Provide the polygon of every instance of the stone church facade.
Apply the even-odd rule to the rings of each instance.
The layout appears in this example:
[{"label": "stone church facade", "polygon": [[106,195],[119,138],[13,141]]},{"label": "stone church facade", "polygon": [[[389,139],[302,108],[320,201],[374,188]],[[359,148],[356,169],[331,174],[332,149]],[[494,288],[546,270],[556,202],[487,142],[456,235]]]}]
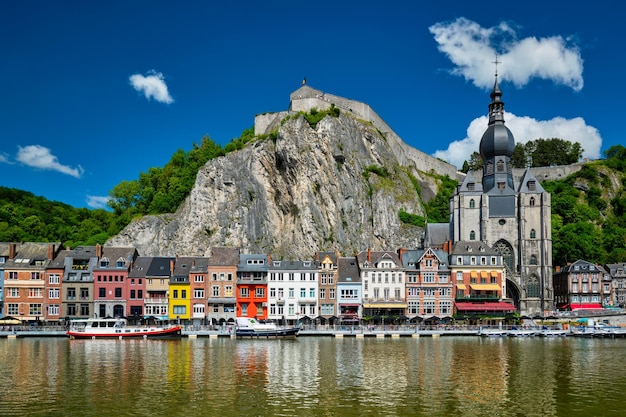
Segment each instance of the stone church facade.
[{"label": "stone church facade", "polygon": [[513,133],[504,125],[504,105],[496,77],[489,106],[489,122],[480,144],[480,152],[483,162],[482,172],[469,172],[450,200],[450,236],[453,241],[482,241],[503,255],[506,277],[506,299],[514,303],[521,315],[542,315],[554,309],[552,271],[551,209],[550,194],[544,190],[528,167],[519,178],[514,175],[511,159],[515,145]]}]

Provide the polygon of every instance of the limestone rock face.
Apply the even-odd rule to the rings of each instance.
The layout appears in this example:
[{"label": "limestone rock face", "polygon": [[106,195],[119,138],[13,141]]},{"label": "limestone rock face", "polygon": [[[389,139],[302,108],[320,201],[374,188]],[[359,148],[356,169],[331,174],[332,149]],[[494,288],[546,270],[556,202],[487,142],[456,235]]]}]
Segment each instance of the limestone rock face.
[{"label": "limestone rock face", "polygon": [[280,126],[276,139],[266,138],[250,143],[243,149],[209,161],[198,173],[193,190],[176,213],[142,218],[131,223],[120,234],[108,240],[107,245],[134,246],[145,256],[208,256],[212,246],[237,246],[245,253],[270,253],[275,257],[287,259],[310,259],[316,251],[337,249],[347,256],[369,247],[376,250],[394,250],[400,247],[416,247],[422,234],[422,228],[401,223],[398,214],[400,209],[412,214],[424,215],[420,193],[425,199],[437,193],[437,184],[432,177],[419,170],[419,161],[411,159],[410,147],[396,137],[386,138],[373,126],[343,112],[339,117],[325,117],[313,129],[302,116],[291,116]]}]

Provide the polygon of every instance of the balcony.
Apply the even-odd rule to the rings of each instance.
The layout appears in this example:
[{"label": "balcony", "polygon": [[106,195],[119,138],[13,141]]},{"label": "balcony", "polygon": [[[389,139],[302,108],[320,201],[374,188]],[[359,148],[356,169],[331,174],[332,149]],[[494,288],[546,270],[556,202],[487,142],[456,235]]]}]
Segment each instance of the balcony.
[{"label": "balcony", "polygon": [[144,304],[150,304],[167,305],[168,303],[168,299],[166,298],[145,298],[144,300]]}]

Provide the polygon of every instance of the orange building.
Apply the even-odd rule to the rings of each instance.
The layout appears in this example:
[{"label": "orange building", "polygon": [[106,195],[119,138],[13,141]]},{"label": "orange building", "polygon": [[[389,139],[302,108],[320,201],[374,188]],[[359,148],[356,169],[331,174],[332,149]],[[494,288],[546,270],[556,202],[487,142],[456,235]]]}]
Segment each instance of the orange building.
[{"label": "orange building", "polygon": [[268,281],[268,268],[269,258],[267,255],[255,254],[241,254],[237,272],[236,315],[242,317],[254,317],[260,320],[268,319],[268,309],[267,305],[268,297],[267,291]]}]

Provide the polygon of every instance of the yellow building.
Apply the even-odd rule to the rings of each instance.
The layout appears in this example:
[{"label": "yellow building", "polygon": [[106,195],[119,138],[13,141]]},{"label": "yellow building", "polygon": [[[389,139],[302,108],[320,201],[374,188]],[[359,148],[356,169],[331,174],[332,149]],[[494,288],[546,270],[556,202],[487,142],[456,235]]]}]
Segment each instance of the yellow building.
[{"label": "yellow building", "polygon": [[175,321],[182,324],[189,324],[191,317],[191,288],[190,284],[189,273],[194,261],[193,257],[179,257],[171,261],[171,269],[173,273],[170,279],[168,296],[169,312],[169,316],[170,322]]}]

